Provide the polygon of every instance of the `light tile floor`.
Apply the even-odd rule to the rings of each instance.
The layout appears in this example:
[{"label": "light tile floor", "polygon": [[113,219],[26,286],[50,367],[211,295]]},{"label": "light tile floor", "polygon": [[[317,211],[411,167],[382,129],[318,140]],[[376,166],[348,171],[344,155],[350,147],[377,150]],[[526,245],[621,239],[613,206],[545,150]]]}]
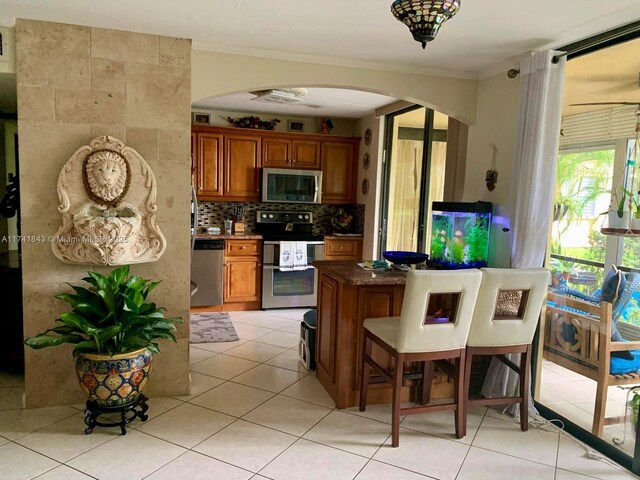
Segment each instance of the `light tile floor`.
[{"label": "light tile floor", "polygon": [[[23,386],[19,379],[0,376],[0,480],[38,479],[42,480],[125,479],[175,480],[314,479],[400,480],[437,479],[540,479],[559,480],[636,478],[609,462],[587,459],[583,448],[554,428],[534,429],[524,433],[512,419],[483,408],[473,408],[469,415],[467,437],[455,440],[452,413],[406,416],[402,421],[399,449],[390,447],[390,409],[388,405],[370,405],[364,413],[355,408],[338,410],[314,376],[300,367],[297,357],[297,332],[304,309],[230,313],[241,338],[240,342],[192,345],[191,395],[150,399],[150,419],[146,422],[134,421],[126,436],[118,436],[118,430],[97,427],[90,436],[83,435],[82,405],[22,411],[15,402]],[[589,400],[576,394],[580,404]]]},{"label": "light tile floor", "polygon": [[[588,431],[592,429],[594,407],[595,405],[596,382],[544,359],[542,366],[540,402]],[[626,438],[625,436],[625,423],[605,426],[603,439],[631,456],[634,454],[635,442],[634,432],[630,421],[626,421]],[[627,390],[614,386],[609,388],[607,393],[606,416],[625,416],[626,412]]]}]

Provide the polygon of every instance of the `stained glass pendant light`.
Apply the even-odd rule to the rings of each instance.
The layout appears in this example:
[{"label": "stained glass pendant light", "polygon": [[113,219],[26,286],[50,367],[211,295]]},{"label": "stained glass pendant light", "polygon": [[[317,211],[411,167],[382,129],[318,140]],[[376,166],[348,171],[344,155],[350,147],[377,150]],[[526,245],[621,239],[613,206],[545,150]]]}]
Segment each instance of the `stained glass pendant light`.
[{"label": "stained glass pendant light", "polygon": [[427,43],[434,40],[442,24],[456,14],[460,8],[461,0],[395,0],[391,6],[391,11],[395,17],[409,28],[415,40],[421,43],[424,50]]}]

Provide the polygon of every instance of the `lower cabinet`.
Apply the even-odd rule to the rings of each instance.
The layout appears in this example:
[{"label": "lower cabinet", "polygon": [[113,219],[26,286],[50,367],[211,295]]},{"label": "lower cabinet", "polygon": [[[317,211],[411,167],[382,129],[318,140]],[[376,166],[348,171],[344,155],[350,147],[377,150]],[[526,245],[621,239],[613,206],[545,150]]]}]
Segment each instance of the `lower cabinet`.
[{"label": "lower cabinet", "polygon": [[362,261],[362,238],[350,238],[340,237],[342,238],[325,237],[324,254],[324,260],[343,260]]},{"label": "lower cabinet", "polygon": [[260,308],[261,294],[261,240],[225,240],[225,254],[224,291],[223,304],[225,310],[254,310]]}]

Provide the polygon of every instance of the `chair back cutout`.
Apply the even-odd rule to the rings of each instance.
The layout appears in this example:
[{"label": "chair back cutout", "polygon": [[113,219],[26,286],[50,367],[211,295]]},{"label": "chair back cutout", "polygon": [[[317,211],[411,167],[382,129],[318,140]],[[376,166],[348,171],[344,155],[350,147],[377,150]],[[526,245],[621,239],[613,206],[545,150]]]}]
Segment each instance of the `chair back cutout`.
[{"label": "chair back cutout", "polygon": [[513,269],[482,268],[482,281],[474,314],[468,341],[468,346],[505,346],[529,344],[533,338],[550,280],[550,272],[543,268]]},{"label": "chair back cutout", "polygon": [[396,349],[400,352],[419,352],[444,351],[465,348],[474,308],[477,298],[482,276],[479,270],[432,271],[412,271],[408,273],[400,319]]}]

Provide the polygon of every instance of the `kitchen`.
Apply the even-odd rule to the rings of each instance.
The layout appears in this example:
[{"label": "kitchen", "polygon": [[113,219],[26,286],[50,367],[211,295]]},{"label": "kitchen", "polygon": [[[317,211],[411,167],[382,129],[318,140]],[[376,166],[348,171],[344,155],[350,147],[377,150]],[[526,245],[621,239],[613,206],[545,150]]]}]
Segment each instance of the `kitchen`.
[{"label": "kitchen", "polygon": [[[192,220],[195,225],[194,260],[192,264],[192,280],[199,286],[192,299],[193,311],[224,311],[311,307],[316,305],[317,271],[310,265],[314,260],[329,259],[362,260],[365,206],[359,203],[358,167],[371,142],[354,136],[357,121],[352,119],[372,113],[375,109],[396,102],[394,98],[376,94],[338,89],[309,88],[270,90],[284,96],[289,91],[305,91],[304,102],[293,101],[289,104],[253,101],[257,96],[248,93],[210,99],[194,106],[192,133],[192,153],[194,161],[194,191],[197,202]],[[281,270],[280,246],[283,241],[305,242],[305,265],[298,271]],[[284,117],[282,124],[272,123],[273,131],[224,126],[231,122],[232,116],[250,118]],[[324,103],[319,118],[296,116],[312,105],[319,111],[318,102]],[[331,129],[329,135],[320,133],[323,119],[330,118]],[[236,109],[255,112],[249,115],[228,110],[233,104]],[[351,118],[335,117],[347,111]]]}]

